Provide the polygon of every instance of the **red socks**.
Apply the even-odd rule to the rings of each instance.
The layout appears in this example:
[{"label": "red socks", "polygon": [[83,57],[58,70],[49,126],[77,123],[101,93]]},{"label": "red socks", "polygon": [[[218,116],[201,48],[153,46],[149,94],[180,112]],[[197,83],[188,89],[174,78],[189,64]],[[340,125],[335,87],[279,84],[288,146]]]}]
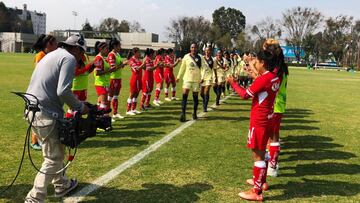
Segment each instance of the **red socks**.
[{"label": "red socks", "polygon": [[176,91],[175,87],[172,87],[172,97],[175,97],[176,93]]},{"label": "red socks", "polygon": [[134,98],[132,100],[132,105],[131,110],[135,110],[137,105],[137,100],[138,99]]},{"label": "red socks", "polygon": [[269,152],[270,158],[269,163],[269,167],[274,168],[276,168],[278,161],[279,154],[280,150],[280,143],[278,142],[272,142],[274,143],[270,143]]},{"label": "red socks", "polygon": [[127,103],[127,108],[126,110],[128,113],[131,109],[132,103],[132,99],[130,98],[128,98]]},{"label": "red socks", "polygon": [[165,95],[165,97],[168,97],[169,93],[168,95],[168,88],[166,88],[164,89]]},{"label": "red socks", "polygon": [[141,98],[141,102],[140,106],[143,106],[145,103],[146,98],[147,100],[147,93],[143,93]]},{"label": "red socks", "polygon": [[113,114],[116,115],[118,111],[118,96],[114,96],[112,100]]},{"label": "red socks", "polygon": [[161,92],[160,88],[156,88],[155,96],[155,100],[159,100],[160,92]]},{"label": "red socks", "polygon": [[266,181],[267,170],[265,161],[256,161],[254,164],[253,171],[253,175],[254,189],[258,195],[262,193],[262,186]]}]

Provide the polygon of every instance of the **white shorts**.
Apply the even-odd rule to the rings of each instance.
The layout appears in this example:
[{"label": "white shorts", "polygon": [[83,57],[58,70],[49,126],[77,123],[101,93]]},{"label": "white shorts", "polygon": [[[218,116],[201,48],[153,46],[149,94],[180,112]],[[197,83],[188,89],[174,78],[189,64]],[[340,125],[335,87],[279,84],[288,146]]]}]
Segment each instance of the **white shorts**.
[{"label": "white shorts", "polygon": [[185,89],[189,89],[194,92],[199,92],[200,88],[200,84],[197,82],[184,82],[182,88]]}]

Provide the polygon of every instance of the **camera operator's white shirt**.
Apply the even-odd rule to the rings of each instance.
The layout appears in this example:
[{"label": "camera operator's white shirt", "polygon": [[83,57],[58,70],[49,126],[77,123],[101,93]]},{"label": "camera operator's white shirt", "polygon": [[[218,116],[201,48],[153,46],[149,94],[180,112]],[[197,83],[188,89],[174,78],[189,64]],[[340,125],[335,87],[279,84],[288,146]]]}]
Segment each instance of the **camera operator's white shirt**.
[{"label": "camera operator's white shirt", "polygon": [[41,111],[49,116],[56,118],[63,118],[64,113],[63,106],[65,102],[70,108],[77,110],[81,110],[83,108],[83,104],[75,97],[71,90],[72,85],[72,81],[75,75],[76,61],[75,57],[66,50],[62,48],[58,48],[58,49],[49,53],[37,64],[35,69],[32,75],[30,83],[27,90],[27,93],[32,94],[39,99],[40,107]]}]

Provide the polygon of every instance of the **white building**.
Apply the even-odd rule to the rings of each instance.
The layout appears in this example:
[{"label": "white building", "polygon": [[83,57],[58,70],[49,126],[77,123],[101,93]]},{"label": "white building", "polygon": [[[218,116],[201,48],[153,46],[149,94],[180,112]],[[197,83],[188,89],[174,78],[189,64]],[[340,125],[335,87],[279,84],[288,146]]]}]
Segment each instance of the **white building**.
[{"label": "white building", "polygon": [[[22,10],[15,8],[15,9],[17,12],[19,17],[23,20],[28,20],[28,19],[29,14],[32,22],[34,35],[38,35],[45,34],[46,32],[46,14],[35,11],[29,11],[27,10],[27,6],[25,3],[23,6],[23,10]],[[22,12],[19,12],[20,11]]]},{"label": "white building", "polygon": [[31,51],[33,43],[35,42],[37,38],[35,35],[31,34],[22,33],[6,32],[0,32],[0,52],[27,52]]}]

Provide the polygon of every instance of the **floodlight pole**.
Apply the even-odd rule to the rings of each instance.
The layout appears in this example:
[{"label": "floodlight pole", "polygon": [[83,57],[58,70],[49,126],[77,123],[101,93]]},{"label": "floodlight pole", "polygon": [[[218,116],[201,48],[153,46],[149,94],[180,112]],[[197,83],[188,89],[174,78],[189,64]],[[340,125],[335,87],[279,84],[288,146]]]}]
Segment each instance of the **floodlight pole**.
[{"label": "floodlight pole", "polygon": [[78,12],[76,11],[72,11],[72,15],[74,16],[74,30],[76,30],[76,17],[78,16]]}]

